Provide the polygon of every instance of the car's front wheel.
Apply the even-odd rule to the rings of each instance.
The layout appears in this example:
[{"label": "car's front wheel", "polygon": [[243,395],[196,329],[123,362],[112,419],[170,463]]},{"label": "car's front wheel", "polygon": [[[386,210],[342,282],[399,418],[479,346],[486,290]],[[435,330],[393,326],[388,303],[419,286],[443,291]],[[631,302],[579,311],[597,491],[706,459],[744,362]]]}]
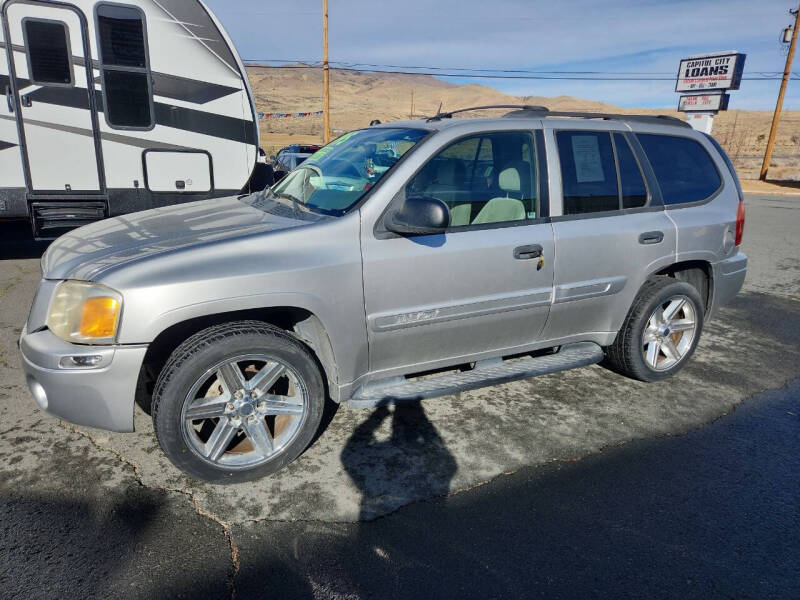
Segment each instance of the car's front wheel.
[{"label": "car's front wheel", "polygon": [[697,289],[689,283],[660,275],[647,281],[638,295],[614,343],[606,349],[607,360],[614,369],[630,377],[644,381],[657,381],[673,375],[685,365],[697,346],[703,328],[704,307]]},{"label": "car's front wheel", "polygon": [[305,346],[284,331],[262,322],[244,321],[215,326],[195,334],[175,350],[159,376],[153,395],[153,419],[156,436],[165,454],[178,468],[195,477],[211,482],[230,483],[252,480],[274,473],[298,457],[311,442],[320,425],[325,399],[323,381],[315,359]]}]

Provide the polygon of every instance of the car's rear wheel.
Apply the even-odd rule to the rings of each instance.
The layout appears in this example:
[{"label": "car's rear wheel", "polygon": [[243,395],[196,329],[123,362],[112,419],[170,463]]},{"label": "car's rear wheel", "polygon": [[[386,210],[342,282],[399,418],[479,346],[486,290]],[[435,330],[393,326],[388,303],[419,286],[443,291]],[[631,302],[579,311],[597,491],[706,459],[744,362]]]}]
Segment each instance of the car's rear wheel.
[{"label": "car's rear wheel", "polygon": [[226,324],[209,328],[193,336],[177,348],[160,374],[153,396],[153,418],[156,435],[164,452],[176,466],[194,477],[213,482],[234,483],[263,477],[280,469],[300,455],[312,440],[320,425],[325,399],[322,377],[314,359],[306,347],[285,332],[262,322],[249,321]]},{"label": "car's rear wheel", "polygon": [[699,293],[691,284],[668,277],[654,277],[645,284],[636,299],[614,343],[606,349],[607,360],[616,370],[630,377],[644,381],[656,381],[671,376],[683,367],[693,353],[700,338],[703,325],[704,309]]}]

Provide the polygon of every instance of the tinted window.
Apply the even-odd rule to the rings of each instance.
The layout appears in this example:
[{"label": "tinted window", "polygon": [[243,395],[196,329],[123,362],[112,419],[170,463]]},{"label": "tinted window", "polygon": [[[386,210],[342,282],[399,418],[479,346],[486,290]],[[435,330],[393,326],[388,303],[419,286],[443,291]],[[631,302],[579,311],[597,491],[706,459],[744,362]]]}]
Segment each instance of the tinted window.
[{"label": "tinted window", "polygon": [[564,210],[565,215],[617,210],[619,206],[619,192],[610,133],[601,132],[576,131],[561,131],[556,133],[561,167]]},{"label": "tinted window", "polygon": [[637,136],[649,159],[662,192],[663,200],[667,205],[700,201],[709,197],[718,189],[721,183],[719,174],[711,158],[703,147],[696,141],[685,137],[644,134],[638,134]]},{"label": "tinted window", "polygon": [[642,173],[627,140],[620,134],[613,134],[620,177],[622,204],[622,208],[634,208],[644,206],[647,201],[647,190]]},{"label": "tinted window", "polygon": [[538,218],[539,212],[535,154],[535,148],[532,136],[527,132],[503,132],[476,135],[459,140],[442,150],[427,163],[406,186],[406,196],[426,195],[440,199],[448,205],[451,215],[451,226],[481,225]]},{"label": "tinted window", "polygon": [[97,11],[97,24],[99,33],[100,47],[104,65],[128,66],[145,68],[146,64],[143,22],[138,10],[117,6],[101,5]]},{"label": "tinted window", "polygon": [[147,74],[110,70],[104,72],[104,80],[106,105],[106,117],[109,124],[118,127],[148,128],[151,124],[148,79]]},{"label": "tinted window", "polygon": [[102,79],[104,92],[106,120],[110,126],[120,128],[148,129],[154,124],[151,105],[151,81],[146,46],[144,17],[138,8],[101,4],[96,9]]},{"label": "tinted window", "polygon": [[49,84],[68,85],[72,83],[71,53],[68,40],[66,25],[61,22],[39,21],[26,19],[24,24],[25,30],[25,38],[28,54],[31,81],[37,84]]},{"label": "tinted window", "polygon": [[708,140],[712,143],[719,154],[722,157],[728,168],[736,186],[740,200],[744,199],[740,181],[738,175],[732,162],[728,155],[714,137],[709,134],[704,134]]}]

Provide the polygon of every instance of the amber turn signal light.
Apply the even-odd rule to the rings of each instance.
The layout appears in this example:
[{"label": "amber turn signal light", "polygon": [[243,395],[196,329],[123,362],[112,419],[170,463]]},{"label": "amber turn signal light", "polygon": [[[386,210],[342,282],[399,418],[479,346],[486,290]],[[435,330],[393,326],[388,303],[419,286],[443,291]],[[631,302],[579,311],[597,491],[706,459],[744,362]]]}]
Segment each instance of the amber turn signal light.
[{"label": "amber turn signal light", "polygon": [[120,304],[117,299],[109,297],[93,297],[87,299],[84,304],[82,314],[79,330],[80,335],[90,338],[100,338],[113,337],[116,333],[117,320]]}]

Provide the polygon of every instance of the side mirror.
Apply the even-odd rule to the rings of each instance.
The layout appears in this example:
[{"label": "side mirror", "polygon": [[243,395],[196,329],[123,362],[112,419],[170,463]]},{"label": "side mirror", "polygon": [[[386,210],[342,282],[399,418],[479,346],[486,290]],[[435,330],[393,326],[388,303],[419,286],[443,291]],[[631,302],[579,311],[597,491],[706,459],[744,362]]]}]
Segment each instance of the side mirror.
[{"label": "side mirror", "polygon": [[441,200],[428,196],[408,197],[400,208],[389,215],[385,223],[388,230],[401,235],[418,235],[443,233],[450,224],[450,213],[446,204]]}]

